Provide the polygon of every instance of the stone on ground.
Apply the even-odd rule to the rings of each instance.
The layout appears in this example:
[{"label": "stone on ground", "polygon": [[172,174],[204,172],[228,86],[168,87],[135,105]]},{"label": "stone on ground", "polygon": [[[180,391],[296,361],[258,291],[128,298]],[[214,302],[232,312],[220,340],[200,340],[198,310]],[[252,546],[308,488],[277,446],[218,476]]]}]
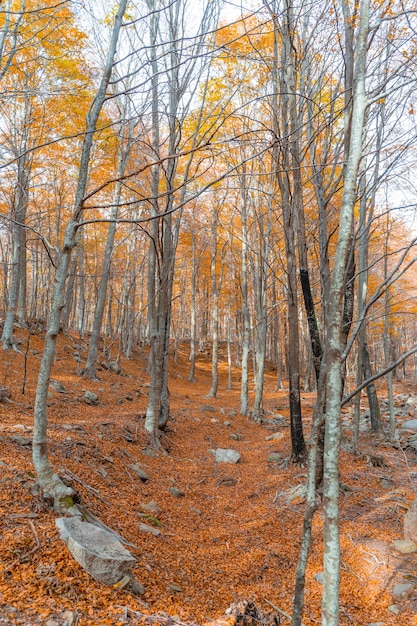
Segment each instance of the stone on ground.
[{"label": "stone on ground", "polygon": [[273,463],[278,462],[282,460],[282,455],[278,452],[271,452],[268,457],[267,462],[269,463]]},{"label": "stone on ground", "polygon": [[146,472],[143,468],[136,464],[131,464],[127,465],[127,467],[134,472],[139,479],[143,482],[149,481],[149,477]]},{"label": "stone on ground", "polygon": [[143,532],[145,532],[151,534],[155,536],[159,536],[161,533],[162,532],[158,529],[149,525],[144,523],[140,523],[139,525],[139,529]]},{"label": "stone on ground", "polygon": [[398,583],[393,587],[392,597],[395,602],[408,599],[412,595],[414,591],[414,586],[410,583]]},{"label": "stone on ground", "polygon": [[415,543],[408,539],[404,539],[406,540],[397,540],[391,543],[391,547],[396,551],[401,554],[411,554],[417,551],[417,547]]},{"label": "stone on ground", "polygon": [[412,542],[417,543],[417,500],[414,500],[410,505],[408,510],[404,517],[404,539],[414,541]]},{"label": "stone on ground", "polygon": [[155,501],[151,501],[147,503],[141,503],[140,506],[143,510],[147,512],[151,512],[155,514],[159,514],[160,513],[160,509],[158,505]]},{"label": "stone on ground", "polygon": [[233,449],[226,449],[218,448],[215,452],[215,459],[217,463],[227,463],[236,464],[239,460],[241,456],[239,452]]},{"label": "stone on ground", "polygon": [[284,433],[279,432],[275,432],[277,433],[274,433],[265,437],[265,441],[271,441],[278,440],[284,438]]},{"label": "stone on ground", "polygon": [[414,420],[409,420],[402,423],[401,428],[401,429],[412,430],[417,430],[417,419],[412,419]]},{"label": "stone on ground", "polygon": [[99,399],[97,395],[93,392],[88,390],[84,393],[83,399],[84,403],[85,403],[89,405],[96,405],[99,403]]},{"label": "stone on ground", "polygon": [[56,519],[56,525],[60,532],[61,539],[65,542],[69,551],[75,560],[94,578],[106,585],[114,585],[125,575],[129,573],[131,566],[135,563],[135,559],[128,550],[123,547],[113,533],[89,523],[75,518],[60,518]]}]

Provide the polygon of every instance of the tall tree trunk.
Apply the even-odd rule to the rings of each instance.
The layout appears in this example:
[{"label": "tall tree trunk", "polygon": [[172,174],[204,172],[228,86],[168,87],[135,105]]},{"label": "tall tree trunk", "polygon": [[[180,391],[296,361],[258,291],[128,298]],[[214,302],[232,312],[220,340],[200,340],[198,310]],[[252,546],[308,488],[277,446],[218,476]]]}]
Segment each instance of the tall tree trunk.
[{"label": "tall tree trunk", "polygon": [[[371,382],[366,388],[370,412],[371,424],[371,430],[379,435],[383,435],[383,430],[382,428],[380,411],[378,399],[374,382]],[[373,375],[367,341],[363,342],[363,352],[362,359],[364,380],[366,380]]]},{"label": "tall tree trunk", "polygon": [[241,207],[241,289],[242,311],[242,334],[241,349],[242,353],[241,360],[241,378],[240,401],[240,413],[246,417],[249,413],[249,398],[248,394],[249,388],[249,360],[250,338],[250,319],[248,289],[248,236],[247,221],[248,199],[248,192],[246,182],[246,167],[243,163],[240,185]]},{"label": "tall tree trunk", "polygon": [[[285,0],[284,25],[280,30],[281,38],[281,73],[280,80],[281,106],[281,127],[279,124],[277,96],[273,97],[274,123],[275,135],[283,137],[279,150],[281,154],[279,159],[276,149],[277,177],[281,192],[282,206],[282,215],[284,231],[287,268],[287,305],[288,327],[288,368],[290,419],[292,450],[291,459],[297,463],[304,461],[307,453],[303,432],[300,390],[300,371],[297,278],[295,221],[296,217],[296,209],[292,201],[290,176],[291,168],[291,147],[290,142],[291,132],[290,107],[289,94],[291,94],[291,78],[293,71],[287,72],[287,66],[294,64],[294,54],[292,38],[293,21],[291,4],[289,0]],[[274,71],[276,75],[278,64],[278,30],[279,26],[275,17],[274,55],[275,59]],[[274,93],[278,94],[278,81],[277,76],[273,81],[275,85]]]},{"label": "tall tree trunk", "polygon": [[[271,179],[271,184],[266,215],[262,215],[258,217],[258,223],[260,247],[259,252],[256,258],[255,283],[255,308],[257,317],[256,340],[256,356],[255,360],[256,366],[255,373],[255,395],[252,416],[255,421],[260,421],[262,417],[262,409],[264,386],[264,379],[266,352],[267,332],[268,315],[267,306],[267,289],[268,269],[269,245],[270,241],[273,181]],[[266,220],[266,226],[264,226],[264,220]]]},{"label": "tall tree trunk", "polygon": [[360,14],[356,50],[354,85],[352,97],[353,103],[352,121],[350,128],[348,159],[345,170],[342,203],[339,221],[338,238],[331,282],[328,327],[325,350],[327,375],[326,386],[326,414],[325,437],[323,493],[324,531],[324,569],[322,615],[322,626],[339,626],[340,545],[339,540],[339,459],[340,437],[340,411],[342,388],[342,356],[343,306],[345,290],[346,273],[345,269],[349,258],[354,205],[356,200],[356,183],[362,151],[362,135],[364,126],[366,105],[365,84],[367,41],[369,25],[369,0],[360,0]]},{"label": "tall tree trunk", "polygon": [[197,278],[196,255],[196,238],[194,228],[192,231],[192,258],[191,281],[191,292],[190,315],[190,352],[189,356],[190,366],[189,374],[188,378],[189,382],[195,382],[196,345],[196,286]]},{"label": "tall tree trunk", "polygon": [[[111,262],[117,225],[117,218],[122,189],[122,181],[118,180],[116,184],[114,192],[105,248],[103,262],[94,315],[90,340],[86,363],[82,373],[85,378],[96,379],[96,375],[99,347],[99,342],[107,294],[107,290],[110,273]],[[126,146],[123,145],[123,125],[120,134],[118,150],[118,158],[117,177],[119,180],[124,174],[131,147],[132,133],[133,130],[130,124],[128,137]]]},{"label": "tall tree trunk", "polygon": [[212,248],[211,271],[212,293],[212,381],[210,390],[206,397],[211,398],[216,398],[218,387],[218,359],[219,337],[219,299],[221,284],[221,278],[217,278],[217,260],[218,256],[217,252],[218,240],[217,236],[218,228],[218,211],[216,208],[213,213],[212,230]]},{"label": "tall tree trunk", "polygon": [[13,219],[12,233],[13,241],[13,249],[11,279],[7,311],[5,319],[1,341],[4,349],[14,348],[13,327],[18,309],[19,299],[19,294],[21,294],[20,302],[24,302],[26,298],[26,293],[23,294],[26,288],[26,253],[25,248],[26,242],[25,225],[28,202],[29,182],[30,168],[27,160],[27,156],[24,154],[17,160],[17,179],[15,205]]},{"label": "tall tree trunk", "polygon": [[51,369],[55,353],[57,337],[59,332],[61,312],[64,306],[65,285],[72,251],[75,245],[77,228],[81,218],[83,206],[83,201],[87,187],[91,150],[99,116],[106,98],[106,92],[110,79],[124,13],[126,8],[127,0],[121,0],[116,14],[105,65],[99,87],[86,118],[86,131],[83,140],[73,212],[65,230],[64,241],[60,253],[59,264],[55,276],[49,323],[38,378],[34,409],[33,460],[39,485],[44,492],[48,492],[54,501],[54,509],[60,512],[66,512],[73,507],[72,490],[65,486],[55,473],[49,460],[47,440],[47,398]]}]

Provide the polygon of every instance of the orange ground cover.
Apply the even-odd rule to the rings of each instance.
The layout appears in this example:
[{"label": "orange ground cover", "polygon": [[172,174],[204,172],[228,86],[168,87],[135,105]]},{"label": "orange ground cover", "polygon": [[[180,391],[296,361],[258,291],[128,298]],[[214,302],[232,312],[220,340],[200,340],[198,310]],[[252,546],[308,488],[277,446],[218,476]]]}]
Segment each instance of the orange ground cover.
[{"label": "orange ground cover", "polygon": [[[54,515],[31,490],[34,480],[30,448],[12,439],[17,435],[31,438],[33,400],[42,344],[42,337],[32,336],[27,357],[27,378],[23,395],[24,354],[3,352],[0,367],[0,382],[11,390],[11,402],[1,402],[0,439],[0,521],[0,624],[44,624],[53,617],[59,625],[63,611],[72,610],[80,626],[134,624],[135,612],[176,614],[180,619],[203,623],[221,616],[230,604],[241,598],[252,599],[267,612],[272,610],[269,602],[290,614],[304,504],[295,489],[304,482],[306,469],[284,463],[290,449],[286,392],[276,392],[273,372],[267,375],[265,402],[266,418],[281,413],[288,423],[272,428],[239,415],[239,387],[237,370],[231,392],[226,389],[226,373],[222,365],[218,398],[204,398],[210,387],[210,364],[206,355],[199,356],[195,383],[188,383],[187,348],[179,351],[177,362],[171,364],[172,419],[165,440],[169,453],[152,458],[142,454],[146,446],[143,424],[148,379],[144,354],[122,362],[124,377],[100,369],[101,382],[90,382],[78,377],[74,345],[85,342],[60,336],[53,378],[64,385],[66,394],[51,390],[49,404],[50,457],[58,473],[70,472],[83,502],[93,513],[137,547],[130,549],[137,559],[134,575],[146,588],[140,599],[97,583],[71,559],[55,528]],[[365,457],[342,452],[341,479],[347,487],[341,500],[342,562],[342,603],[341,624],[363,625],[378,621],[401,626],[416,624],[417,603],[412,599],[402,603],[400,615],[390,613],[392,586],[406,576],[408,580],[417,580],[417,556],[396,558],[387,545],[402,536],[403,516],[413,495],[417,457],[362,434],[362,451],[382,456],[388,466],[371,468]],[[305,626],[320,623],[321,584],[313,577],[322,570],[321,512],[316,515],[313,542],[307,580]],[[229,446],[242,453],[238,465],[216,465],[210,449]],[[149,481],[143,484],[127,466],[136,462],[149,473]],[[81,398],[86,389],[98,393],[100,405],[86,407]],[[314,400],[313,394],[303,394],[307,429]],[[160,528],[161,534],[155,537],[138,530],[142,521]],[[160,511],[145,519],[142,505],[154,500]],[[284,462],[268,463],[269,453],[280,452]],[[168,491],[173,485],[185,493],[178,499]],[[264,439],[277,430],[283,437],[269,442]],[[209,403],[216,411],[204,410]]]}]

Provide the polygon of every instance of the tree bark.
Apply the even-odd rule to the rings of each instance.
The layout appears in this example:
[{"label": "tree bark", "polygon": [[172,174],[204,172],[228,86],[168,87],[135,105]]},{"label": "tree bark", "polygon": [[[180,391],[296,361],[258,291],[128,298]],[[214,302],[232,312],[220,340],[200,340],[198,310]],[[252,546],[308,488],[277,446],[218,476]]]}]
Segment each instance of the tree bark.
[{"label": "tree bark", "polygon": [[75,196],[73,214],[68,223],[65,231],[64,240],[55,277],[50,316],[40,368],[36,393],[34,409],[33,460],[39,484],[44,493],[48,492],[54,500],[54,507],[56,511],[61,512],[71,511],[73,505],[72,490],[64,485],[54,472],[48,456],[47,435],[47,400],[48,388],[60,325],[61,312],[64,306],[65,285],[72,251],[75,245],[77,228],[82,213],[83,201],[87,187],[89,166],[91,150],[99,116],[106,98],[106,92],[110,79],[124,13],[126,8],[127,0],[121,0],[115,19],[105,65],[100,84],[86,119],[86,131],[84,137],[80,161],[77,188]]},{"label": "tree bark", "polygon": [[322,613],[322,626],[338,626],[339,618],[340,545],[339,540],[339,467],[340,427],[340,412],[342,388],[342,358],[343,306],[346,276],[345,271],[348,259],[353,219],[353,210],[356,198],[356,183],[362,151],[362,135],[364,126],[366,105],[365,84],[367,41],[369,25],[369,0],[361,0],[356,55],[353,95],[353,107],[351,129],[349,140],[348,160],[345,168],[344,183],[337,244],[330,293],[328,328],[325,353],[326,357],[326,412],[323,491],[324,531],[324,571]]}]

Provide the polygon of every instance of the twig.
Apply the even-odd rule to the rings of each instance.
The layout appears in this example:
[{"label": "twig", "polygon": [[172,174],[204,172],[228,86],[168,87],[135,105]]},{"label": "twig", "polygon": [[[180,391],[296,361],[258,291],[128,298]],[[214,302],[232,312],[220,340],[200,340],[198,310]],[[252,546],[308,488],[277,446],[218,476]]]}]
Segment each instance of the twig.
[{"label": "twig", "polygon": [[64,469],[64,474],[66,474],[68,478],[74,480],[80,484],[88,491],[94,495],[96,497],[109,506],[111,506],[110,502],[103,497],[101,495],[99,491],[93,487],[87,484],[69,470],[68,469]]},{"label": "twig", "polygon": [[[264,601],[268,603],[271,607],[285,617],[290,621],[292,620],[291,616],[282,610],[271,602],[266,598],[264,598]],[[301,626],[305,626],[302,624],[301,622]]]}]

